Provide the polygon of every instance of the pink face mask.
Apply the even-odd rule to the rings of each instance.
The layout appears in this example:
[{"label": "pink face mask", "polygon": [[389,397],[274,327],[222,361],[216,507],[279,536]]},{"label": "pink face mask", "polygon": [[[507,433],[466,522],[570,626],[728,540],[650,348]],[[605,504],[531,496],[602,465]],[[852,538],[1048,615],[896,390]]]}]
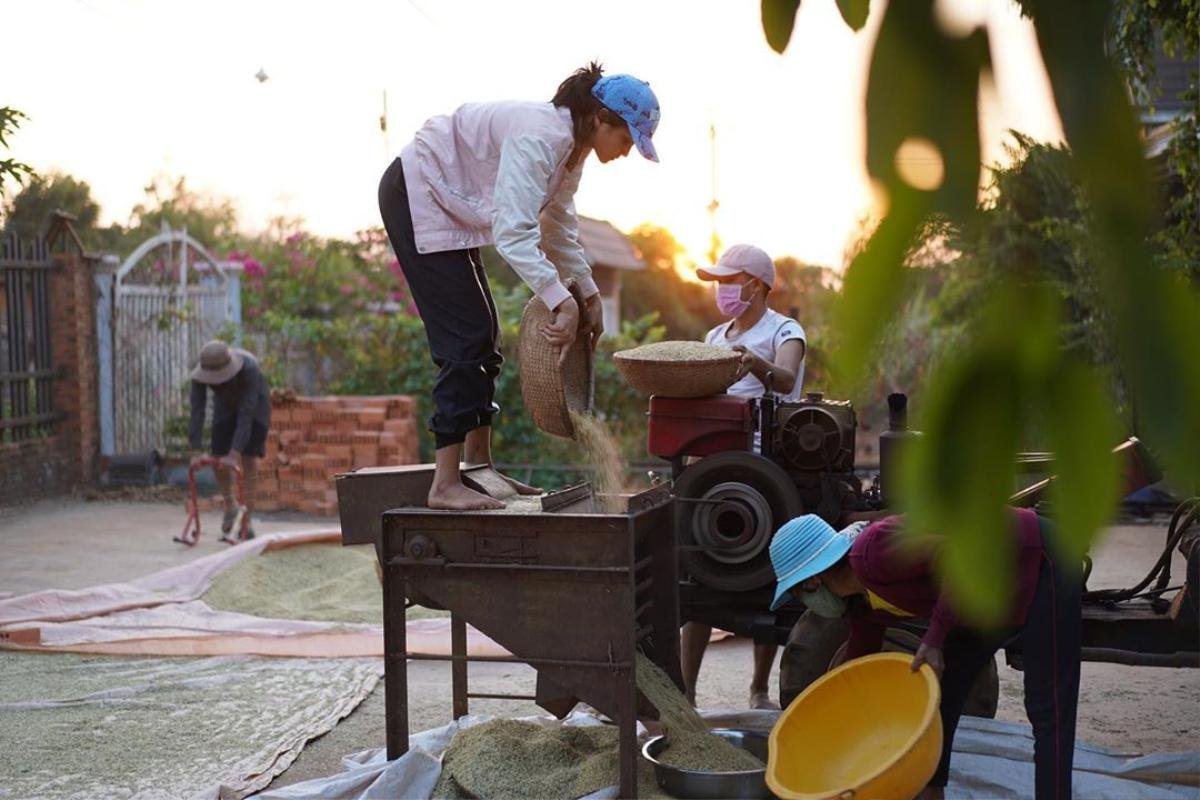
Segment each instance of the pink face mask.
[{"label": "pink face mask", "polygon": [[745,312],[750,307],[750,301],[743,300],[741,296],[743,285],[739,284],[715,284],[715,297],[718,310],[725,316],[729,318],[736,318]]}]

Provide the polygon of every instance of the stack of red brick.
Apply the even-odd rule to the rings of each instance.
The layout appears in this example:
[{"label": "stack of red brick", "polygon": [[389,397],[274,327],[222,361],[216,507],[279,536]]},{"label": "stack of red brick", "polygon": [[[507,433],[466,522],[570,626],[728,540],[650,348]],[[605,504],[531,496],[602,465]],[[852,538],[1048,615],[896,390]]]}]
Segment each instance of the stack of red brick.
[{"label": "stack of red brick", "polygon": [[[416,401],[409,396],[363,396],[291,397],[275,395],[272,399],[271,427],[267,438],[265,458],[260,461],[255,508],[262,511],[291,510],[324,515],[335,515],[338,508],[334,480],[337,474],[364,467],[410,464],[419,462],[419,434],[416,418]],[[208,499],[211,508],[219,507],[220,495]]]}]

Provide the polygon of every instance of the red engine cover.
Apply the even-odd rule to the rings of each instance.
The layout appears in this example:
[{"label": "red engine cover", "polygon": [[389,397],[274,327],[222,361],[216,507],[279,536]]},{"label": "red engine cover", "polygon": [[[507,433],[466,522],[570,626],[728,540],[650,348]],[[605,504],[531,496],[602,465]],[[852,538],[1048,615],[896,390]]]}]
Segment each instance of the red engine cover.
[{"label": "red engine cover", "polygon": [[685,456],[703,456],[725,451],[752,449],[753,434],[755,429],[754,405],[750,399],[728,395],[718,395],[710,397],[685,399],[655,396],[650,398],[647,448],[649,453],[669,460]]}]

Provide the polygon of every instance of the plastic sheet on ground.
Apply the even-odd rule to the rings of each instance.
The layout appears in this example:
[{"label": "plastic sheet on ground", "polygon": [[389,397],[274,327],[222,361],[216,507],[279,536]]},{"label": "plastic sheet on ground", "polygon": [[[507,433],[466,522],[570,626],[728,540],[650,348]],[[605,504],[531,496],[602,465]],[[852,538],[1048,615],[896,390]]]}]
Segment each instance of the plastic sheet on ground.
[{"label": "plastic sheet on ground", "polygon": [[[340,539],[340,531],[328,530],[273,534],[235,545],[227,550],[127,582],[102,585],[80,590],[47,590],[0,599],[0,647],[23,650],[128,655],[250,655],[309,657],[371,657],[383,655],[382,626],[358,623],[270,619],[214,609],[199,599],[220,573],[269,549]],[[407,625],[409,651],[437,655],[449,655],[450,641],[449,618],[410,620]],[[467,648],[471,655],[507,655],[505,650],[468,625]]]},{"label": "plastic sheet on ground", "polygon": [[[388,763],[384,749],[362,751],[343,758],[343,773],[270,790],[254,796],[263,800],[376,800],[380,798],[429,798],[440,775],[440,756],[458,730],[488,720],[488,716],[468,716],[448,725],[411,736],[409,753]],[[959,726],[946,796],[948,800],[984,798],[991,800],[1022,800],[1033,796],[1032,734],[1028,725],[964,716]],[[1074,793],[1077,798],[1110,798],[1124,800],[1197,800],[1200,796],[1200,750],[1143,756],[1119,754],[1080,741],[1075,756]],[[701,712],[712,726],[769,731],[780,711],[712,712]],[[597,724],[595,716],[577,711],[560,723],[549,717],[528,718],[548,724]],[[617,797],[616,785],[587,796],[584,800],[611,800]]]},{"label": "plastic sheet on ground", "polygon": [[333,537],[340,537],[340,529],[271,534],[234,545],[227,550],[173,567],[130,581],[91,587],[80,590],[49,589],[0,600],[0,628],[26,622],[46,622],[82,619],[134,608],[148,607],[172,602],[177,603],[197,599],[208,589],[215,575],[242,560],[284,542],[326,541]]},{"label": "plastic sheet on ground", "polygon": [[262,788],[293,761],[307,741],[330,730],[371,692],[383,671],[380,659],[271,659],[236,657],[194,659],[118,658],[64,654],[0,653],[0,736],[5,752],[0,762],[0,798],[189,798],[200,800],[240,797]]},{"label": "plastic sheet on ground", "polygon": [[[394,761],[387,761],[385,748],[366,750],[343,757],[344,772],[329,777],[310,780],[262,792],[253,797],[265,800],[331,800],[335,799],[380,800],[387,798],[429,798],[441,774],[440,757],[457,732],[492,719],[491,715],[469,715],[442,727],[410,735],[410,751]],[[547,725],[585,726],[604,724],[597,716],[581,707],[561,721],[549,716],[532,716],[519,719]],[[639,732],[645,731],[639,724]]]}]

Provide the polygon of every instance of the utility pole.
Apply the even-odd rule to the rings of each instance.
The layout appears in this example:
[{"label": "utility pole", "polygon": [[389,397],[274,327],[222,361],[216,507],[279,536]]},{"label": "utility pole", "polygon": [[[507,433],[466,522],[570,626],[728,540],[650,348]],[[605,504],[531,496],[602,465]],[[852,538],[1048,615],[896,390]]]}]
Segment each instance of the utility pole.
[{"label": "utility pole", "polygon": [[711,185],[711,198],[707,208],[709,214],[711,231],[710,244],[708,255],[710,263],[715,264],[720,255],[721,244],[717,229],[717,214],[719,203],[717,197],[716,156],[716,134],[715,123],[710,123],[710,163]]},{"label": "utility pole", "polygon": [[391,155],[391,151],[387,129],[387,95],[386,90],[382,90],[382,112],[379,118],[379,125],[382,136],[385,158]]}]

